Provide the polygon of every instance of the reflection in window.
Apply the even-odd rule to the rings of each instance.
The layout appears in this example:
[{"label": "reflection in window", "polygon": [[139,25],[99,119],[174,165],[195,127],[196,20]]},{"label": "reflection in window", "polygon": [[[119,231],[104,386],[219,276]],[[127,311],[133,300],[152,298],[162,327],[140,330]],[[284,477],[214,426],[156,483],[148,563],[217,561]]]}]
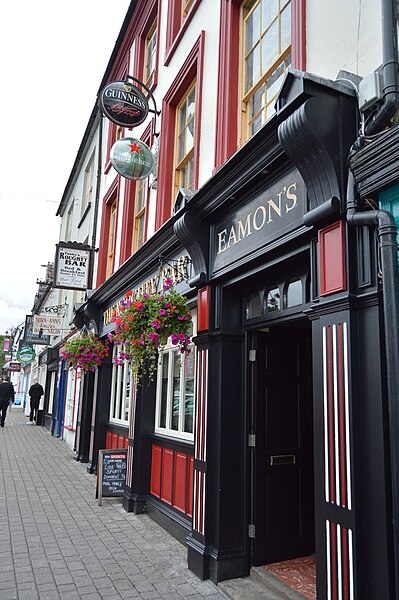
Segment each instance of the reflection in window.
[{"label": "reflection in window", "polygon": [[176,346],[169,342],[160,354],[157,378],[157,399],[155,425],[155,432],[189,440],[193,440],[193,428],[195,385],[195,348],[193,343],[190,344],[190,355],[182,354]]},{"label": "reflection in window", "polygon": [[287,290],[287,307],[296,306],[302,304],[302,284],[301,280],[297,280],[289,283]]},{"label": "reflection in window", "polygon": [[252,294],[248,301],[247,300],[246,311],[246,318],[249,319],[257,317],[259,317],[261,313],[261,307],[260,296],[259,292],[255,292],[257,293]]},{"label": "reflection in window", "polygon": [[272,312],[279,311],[281,307],[281,301],[279,289],[278,287],[269,291],[265,297],[264,306],[264,312]]},{"label": "reflection in window", "polygon": [[[109,418],[110,422],[118,422],[116,423],[127,425],[129,420],[131,385],[131,378],[130,365],[125,361],[121,366],[117,366],[113,361],[112,370],[111,395],[110,409]],[[120,347],[114,346],[113,351],[113,358],[117,357],[119,353],[125,351],[125,346]]]}]

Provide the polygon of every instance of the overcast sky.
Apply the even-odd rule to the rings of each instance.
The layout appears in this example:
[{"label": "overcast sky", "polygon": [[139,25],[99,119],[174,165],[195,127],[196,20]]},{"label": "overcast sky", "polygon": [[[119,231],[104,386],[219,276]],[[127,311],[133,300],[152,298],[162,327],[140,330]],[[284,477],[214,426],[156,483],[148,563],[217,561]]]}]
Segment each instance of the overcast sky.
[{"label": "overcast sky", "polygon": [[69,0],[65,3],[54,0],[21,0],[17,2],[2,2],[0,9],[0,223],[0,252],[1,260],[0,293],[0,335],[11,326],[18,326],[31,311],[38,287],[35,280],[45,277],[45,269],[41,266],[54,261],[55,245],[59,238],[59,219],[55,215],[93,107],[100,84],[129,5],[130,0]]}]

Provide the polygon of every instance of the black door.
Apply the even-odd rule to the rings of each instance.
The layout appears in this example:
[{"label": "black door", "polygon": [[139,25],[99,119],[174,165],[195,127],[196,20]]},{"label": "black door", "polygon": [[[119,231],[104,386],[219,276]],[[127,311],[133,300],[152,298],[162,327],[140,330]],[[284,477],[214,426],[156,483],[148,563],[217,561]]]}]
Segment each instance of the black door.
[{"label": "black door", "polygon": [[275,327],[266,332],[255,332],[253,341],[256,349],[256,360],[252,363],[253,401],[255,436],[255,447],[253,453],[253,513],[255,528],[253,561],[256,566],[308,555],[314,551],[314,508],[312,398],[311,371],[311,345],[310,330],[291,327]]}]

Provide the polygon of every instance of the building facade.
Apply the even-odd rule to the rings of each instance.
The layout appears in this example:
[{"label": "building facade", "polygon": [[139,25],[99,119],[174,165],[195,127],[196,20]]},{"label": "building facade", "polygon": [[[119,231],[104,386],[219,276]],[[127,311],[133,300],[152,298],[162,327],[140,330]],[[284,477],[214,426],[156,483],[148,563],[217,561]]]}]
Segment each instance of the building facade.
[{"label": "building facade", "polygon": [[[323,5],[301,0],[275,1],[132,1],[99,89],[114,81],[143,83],[153,109],[143,123],[131,130],[102,118],[101,159],[93,288],[75,309],[74,323],[106,339],[113,327],[110,316],[128,293],[160,291],[159,282],[168,277],[188,300],[194,323],[192,353],[183,361],[171,345],[163,349],[155,379],[136,385],[128,364],[115,365],[113,350],[95,373],[81,374],[75,424],[75,455],[95,473],[100,448],[127,448],[128,468],[123,503],[125,510],[148,513],[187,545],[188,565],[199,577],[216,581],[249,575],[251,567],[312,555],[316,557],[318,598],[389,598],[398,596],[395,521],[396,517],[395,398],[398,392],[398,284],[395,223],[397,174],[396,142],[397,82],[396,3],[389,1]],[[149,145],[157,163],[147,180],[129,180],[117,174],[110,161],[112,145],[124,136]]]}]

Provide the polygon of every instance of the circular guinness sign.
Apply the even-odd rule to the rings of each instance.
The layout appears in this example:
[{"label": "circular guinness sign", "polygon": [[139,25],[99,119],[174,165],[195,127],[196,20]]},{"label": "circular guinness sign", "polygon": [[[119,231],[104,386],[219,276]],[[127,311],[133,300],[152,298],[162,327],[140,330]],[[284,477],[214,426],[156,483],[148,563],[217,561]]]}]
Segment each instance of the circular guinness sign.
[{"label": "circular guinness sign", "polygon": [[110,153],[110,160],[112,165],[119,174],[128,179],[136,180],[143,179],[149,176],[153,168],[154,162],[153,154],[150,149],[145,143],[138,139],[129,137],[118,140],[112,147]]},{"label": "circular guinness sign", "polygon": [[137,126],[144,122],[148,114],[148,104],[147,99],[139,88],[129,83],[122,81],[116,81],[108,84],[101,92],[100,99],[102,110],[109,120],[118,125],[129,127]]}]

